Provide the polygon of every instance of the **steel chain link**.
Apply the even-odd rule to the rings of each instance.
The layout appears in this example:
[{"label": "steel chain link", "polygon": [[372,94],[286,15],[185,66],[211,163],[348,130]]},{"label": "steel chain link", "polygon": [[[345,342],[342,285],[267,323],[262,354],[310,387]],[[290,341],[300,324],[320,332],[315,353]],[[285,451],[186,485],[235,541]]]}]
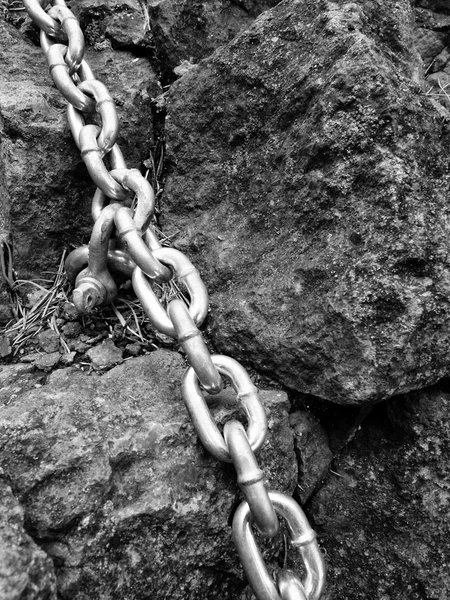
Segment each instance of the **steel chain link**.
[{"label": "steel chain link", "polygon": [[[207,290],[197,270],[184,254],[173,248],[162,247],[151,225],[155,204],[153,188],[137,169],[128,169],[118,146],[119,122],[114,102],[105,85],[98,80],[84,57],[84,37],[77,19],[63,0],[22,0],[27,12],[40,31],[41,46],[46,56],[54,83],[68,103],[67,115],[70,129],[93,181],[97,187],[92,203],[93,230],[89,244],[72,251],[66,262],[66,273],[75,284],[73,296],[75,306],[81,313],[112,302],[118,290],[110,271],[115,271],[132,278],[133,288],[154,327],[159,331],[178,340],[190,363],[182,382],[182,395],[195,429],[204,447],[220,461],[233,463],[244,498],[233,518],[233,537],[245,573],[258,600],[319,600],[325,583],[325,566],[314,533],[299,505],[290,496],[265,489],[263,472],[259,467],[255,454],[264,443],[267,432],[267,419],[256,388],[242,365],[228,356],[211,355],[198,328],[206,317],[209,303]],[[252,528],[253,523],[263,537],[272,538],[279,532],[279,515],[286,521],[292,545],[299,550],[306,572],[304,581],[288,569],[279,569],[275,579],[270,576],[256,544]],[[222,435],[212,417],[202,391],[217,395],[223,388],[223,377],[230,382],[247,417],[247,430],[239,421],[233,420],[225,424]],[[165,310],[152,288],[152,282],[163,282],[175,278],[187,289],[190,299],[189,306],[179,299],[173,299]],[[101,126],[86,122],[86,117],[98,113]],[[136,209],[130,209],[133,196],[137,198]],[[110,172],[103,161],[107,155],[111,166]]]}]

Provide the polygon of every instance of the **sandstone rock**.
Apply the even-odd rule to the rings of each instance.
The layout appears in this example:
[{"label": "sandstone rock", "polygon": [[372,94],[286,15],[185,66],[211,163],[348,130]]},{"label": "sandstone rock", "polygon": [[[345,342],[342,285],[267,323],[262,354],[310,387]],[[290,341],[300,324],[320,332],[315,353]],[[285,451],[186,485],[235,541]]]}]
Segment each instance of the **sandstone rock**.
[{"label": "sandstone rock", "polygon": [[446,598],[450,587],[450,549],[449,545],[450,525],[448,517],[450,505],[450,395],[447,388],[436,387],[390,401],[384,406],[380,406],[362,427],[355,439],[335,461],[333,471],[326,484],[313,499],[310,509],[319,537],[328,557],[328,599],[362,600],[368,598],[386,598],[390,600]]},{"label": "sandstone rock", "polygon": [[23,510],[13,495],[9,486],[0,477],[0,597],[4,600],[56,600],[56,584],[53,564],[51,560],[33,541],[24,530],[24,515]]},{"label": "sandstone rock", "polygon": [[[82,600],[120,596],[123,600],[166,599],[198,600],[205,598],[235,599],[245,586],[231,538],[229,522],[240,498],[232,465],[218,463],[200,446],[179,394],[179,384],[185,367],[178,353],[157,351],[128,361],[102,376],[88,376],[75,368],[62,369],[51,374],[46,385],[18,397],[0,412],[0,465],[24,508],[28,531],[54,561],[58,583],[58,598]],[[261,397],[267,412],[270,430],[268,439],[258,456],[269,486],[290,493],[295,487],[296,469],[292,438],[287,419],[289,404],[284,393],[264,390]],[[211,411],[220,423],[237,414],[234,394],[227,389],[221,398],[211,399]]]},{"label": "sandstone rock", "polygon": [[252,26],[176,82],[169,93],[167,136],[173,164],[167,184],[165,232],[180,231],[176,247],[187,252],[202,274],[212,298],[211,327],[218,350],[246,361],[291,388],[340,403],[364,404],[434,382],[448,371],[450,344],[449,316],[448,191],[449,129],[419,87],[420,61],[412,46],[412,11],[409,1],[376,3],[364,0],[357,3],[304,2],[284,2],[259,17]]}]

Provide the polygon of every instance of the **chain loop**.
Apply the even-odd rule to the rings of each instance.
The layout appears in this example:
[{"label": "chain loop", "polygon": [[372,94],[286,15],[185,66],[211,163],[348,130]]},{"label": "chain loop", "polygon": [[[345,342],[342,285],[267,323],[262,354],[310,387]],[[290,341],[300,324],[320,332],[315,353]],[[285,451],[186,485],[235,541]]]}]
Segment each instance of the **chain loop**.
[{"label": "chain loop", "polygon": [[131,209],[122,206],[117,212],[115,219],[118,234],[125,244],[126,249],[139,268],[150,278],[157,283],[168,281],[172,278],[172,271],[159,261],[151,250],[146,245],[142,238],[133,218],[133,213]]},{"label": "chain loop", "polygon": [[[170,267],[174,276],[185,285],[190,297],[189,313],[198,327],[202,324],[207,314],[209,302],[207,291],[198,271],[184,254],[173,248],[160,247],[152,252],[153,256],[165,265]],[[166,311],[161,304],[153,290],[149,281],[141,269],[137,268],[133,274],[133,287],[149,319],[158,331],[173,338],[177,337],[175,329]]]},{"label": "chain loop", "polygon": [[137,199],[137,204],[134,213],[133,220],[139,232],[143,232],[147,229],[154,213],[155,205],[155,195],[152,187],[150,184],[137,169],[121,169],[115,168],[109,174],[127,190],[134,193]]},{"label": "chain loop", "polygon": [[249,506],[255,524],[262,536],[268,538],[274,537],[279,532],[279,521],[263,481],[263,472],[259,467],[243,426],[239,421],[233,420],[225,423],[223,435],[237,473],[237,481]]},{"label": "chain loop", "polygon": [[69,68],[66,63],[64,58],[68,50],[68,46],[58,43],[50,45],[46,54],[50,73],[56,86],[66,100],[76,108],[91,113],[95,111],[95,101],[77,88],[69,73]]},{"label": "chain loop", "polygon": [[[252,451],[257,452],[264,442],[267,432],[267,419],[258,395],[258,390],[253,384],[245,369],[235,360],[230,357],[222,355],[212,355],[211,358],[219,373],[229,379],[246,414],[248,422],[248,426],[246,435]],[[227,444],[214,421],[199,386],[199,380],[194,370],[191,366],[185,373],[182,384],[182,393],[184,401],[195,429],[202,443],[209,452],[219,460],[225,462],[233,462]]]},{"label": "chain loop", "polygon": [[[305,567],[306,575],[303,586],[307,600],[319,600],[324,587],[325,577],[325,566],[316,539],[316,535],[310,526],[305,515],[297,503],[290,497],[279,492],[270,491],[269,496],[277,513],[284,518],[287,524],[291,538],[291,544],[299,550]],[[257,547],[251,527],[252,515],[248,503],[244,501],[238,508],[233,519],[233,536],[237,550],[247,578],[258,600],[282,600],[274,583],[268,572],[263,559]]]},{"label": "chain loop", "polygon": [[292,571],[288,569],[281,569],[277,574],[276,579],[278,590],[282,600],[308,600],[302,583],[298,576]]},{"label": "chain loop", "polygon": [[81,82],[76,89],[88,96],[93,96],[96,102],[95,107],[96,112],[100,115],[102,123],[100,134],[98,135],[97,144],[104,154],[108,153],[114,145],[117,139],[119,131],[119,123],[114,101],[110,95],[105,85],[98,80],[94,79],[90,79]]},{"label": "chain loop", "polygon": [[85,163],[91,177],[95,184],[110,198],[117,200],[123,200],[129,197],[131,193],[126,190],[116,181],[111,176],[107,170],[103,161],[104,153],[97,143],[97,135],[99,131],[98,127],[94,125],[85,125],[81,130],[79,134],[79,141],[82,159]]},{"label": "chain loop", "polygon": [[83,59],[84,53],[84,36],[80,27],[78,20],[72,12],[67,6],[55,5],[48,10],[47,15],[60,23],[61,27],[68,39],[68,49],[65,60],[69,68],[69,74],[72,75],[77,71]]},{"label": "chain loop", "polygon": [[58,40],[65,41],[67,40],[67,35],[62,29],[60,23],[49,15],[44,9],[49,4],[48,0],[44,0],[42,3],[37,0],[23,0],[23,3],[32,21],[44,32]]},{"label": "chain loop", "polygon": [[176,299],[169,302],[167,310],[168,315],[173,324],[178,340],[186,355],[189,363],[194,370],[203,388],[210,394],[217,394],[223,389],[223,382],[220,375],[211,358],[211,356],[201,334],[189,312],[185,303],[182,300]]}]

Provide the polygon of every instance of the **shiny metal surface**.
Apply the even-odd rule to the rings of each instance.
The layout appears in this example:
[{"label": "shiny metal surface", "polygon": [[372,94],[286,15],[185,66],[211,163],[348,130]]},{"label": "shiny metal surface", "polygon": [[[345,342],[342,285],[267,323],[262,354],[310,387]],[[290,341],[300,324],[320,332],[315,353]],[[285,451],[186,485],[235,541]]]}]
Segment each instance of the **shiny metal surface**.
[{"label": "shiny metal surface", "polygon": [[117,139],[119,131],[119,123],[114,101],[110,95],[105,85],[98,80],[94,79],[88,79],[80,83],[77,88],[80,92],[87,96],[95,98],[95,110],[100,115],[102,123],[100,132],[97,138],[97,145],[104,154],[108,153],[114,145]]},{"label": "shiny metal surface", "polygon": [[302,583],[299,577],[292,571],[288,569],[282,569],[277,572],[276,579],[278,590],[282,600],[308,600]]},{"label": "shiny metal surface", "polygon": [[42,4],[37,0],[23,0],[23,3],[30,17],[37,26],[51,36],[58,40],[64,41],[68,38],[66,34],[62,29],[60,23],[51,17],[44,9],[47,6],[48,2],[43,2]]},{"label": "shiny metal surface", "polygon": [[237,474],[237,481],[249,506],[254,523],[263,537],[270,538],[274,537],[279,531],[279,521],[263,481],[264,477],[263,471],[259,467],[255,455],[252,450],[243,425],[239,421],[233,420],[225,423],[223,434],[226,444]]},{"label": "shiny metal surface", "polygon": [[[248,441],[253,452],[257,452],[264,442],[267,432],[267,419],[263,408],[258,396],[258,392],[244,368],[235,360],[225,355],[212,355],[211,358],[219,373],[230,381],[237,395],[237,399],[240,403],[247,417],[248,425],[246,433]],[[182,393],[185,404],[196,431],[202,443],[209,452],[219,460],[225,462],[232,462],[232,458],[226,443],[211,415],[209,408],[201,392],[198,379],[194,370],[191,366],[185,373],[182,383]]]},{"label": "shiny metal surface", "polygon": [[168,303],[167,313],[174,327],[180,344],[186,354],[189,363],[194,370],[203,388],[210,394],[217,394],[223,389],[223,381],[211,358],[211,355],[205,343],[201,334],[189,312],[188,308],[182,300],[175,299]]},{"label": "shiny metal surface", "polygon": [[66,6],[58,5],[54,5],[47,11],[47,15],[59,23],[68,40],[68,49],[65,57],[65,61],[69,68],[69,74],[72,75],[77,71],[81,64],[84,54],[84,37],[78,21],[70,9]]},{"label": "shiny metal surface", "polygon": [[[174,277],[183,282],[187,289],[190,298],[189,313],[198,327],[207,315],[209,301],[207,291],[198,272],[184,254],[172,248],[161,247],[152,252],[153,256],[163,264],[170,267]],[[150,282],[141,269],[137,268],[133,274],[133,287],[149,319],[157,330],[173,338],[177,337],[175,329],[166,311],[152,289]]]},{"label": "shiny metal surface", "polygon": [[[65,264],[66,275],[71,282],[75,282],[77,276],[83,269],[87,268],[89,261],[89,246],[83,245],[73,250],[67,257]],[[114,271],[120,273],[129,278],[131,278],[133,272],[136,266],[129,255],[125,252],[119,249],[109,249],[107,255],[107,267],[109,271]]]},{"label": "shiny metal surface", "polygon": [[[307,600],[319,600],[324,587],[325,579],[325,567],[323,558],[318,546],[315,533],[310,526],[306,517],[299,505],[289,496],[279,492],[269,491],[269,497],[278,515],[284,518],[289,529],[291,545],[298,549],[305,567],[306,576],[302,583]],[[258,548],[251,528],[252,516],[248,503],[244,501],[238,508],[233,519],[233,537],[247,578],[258,600],[282,600],[275,584],[267,571],[264,561]]]},{"label": "shiny metal surface", "polygon": [[159,283],[169,281],[172,277],[172,271],[157,259],[154,254],[146,245],[141,237],[140,232],[133,219],[133,213],[131,209],[122,206],[117,212],[115,219],[117,233],[124,243],[127,251],[138,267],[153,281]]},{"label": "shiny metal surface", "polygon": [[116,168],[109,172],[111,176],[127,190],[135,194],[137,203],[133,218],[135,224],[140,232],[144,232],[147,228],[154,214],[155,202],[155,195],[152,187],[147,179],[146,180],[138,169],[120,169]]},{"label": "shiny metal surface", "polygon": [[81,130],[79,134],[79,139],[81,155],[86,165],[90,175],[95,184],[110,198],[119,200],[123,200],[130,196],[130,192],[126,190],[116,181],[110,175],[103,161],[103,152],[99,147],[97,143],[97,135],[99,128],[94,125],[85,125]]},{"label": "shiny metal surface", "polygon": [[73,293],[73,301],[79,313],[87,313],[95,307],[111,303],[117,295],[117,287],[108,269],[108,254],[110,238],[115,224],[114,217],[121,205],[113,204],[104,208],[94,225],[89,245],[89,266],[78,274],[75,289]]},{"label": "shiny metal surface", "polygon": [[64,60],[67,50],[67,46],[58,43],[49,46],[46,56],[49,66],[49,71],[56,86],[65,99],[77,109],[87,112],[95,112],[95,101],[80,90],[75,84],[69,73],[69,68]]}]

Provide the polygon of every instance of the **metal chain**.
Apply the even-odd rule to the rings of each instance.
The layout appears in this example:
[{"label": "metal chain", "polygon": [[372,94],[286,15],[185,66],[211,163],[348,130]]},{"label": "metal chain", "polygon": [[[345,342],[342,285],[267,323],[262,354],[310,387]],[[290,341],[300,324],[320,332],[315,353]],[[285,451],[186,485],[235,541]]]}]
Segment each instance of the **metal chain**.
[{"label": "metal chain", "polygon": [[[54,83],[68,103],[67,113],[70,129],[92,179],[97,187],[92,203],[93,229],[89,244],[71,252],[66,261],[66,273],[75,283],[73,298],[76,308],[83,313],[112,302],[118,293],[111,270],[132,278],[133,288],[154,327],[159,331],[178,340],[190,364],[182,380],[182,395],[195,429],[205,448],[220,461],[233,463],[244,498],[233,518],[233,537],[245,574],[258,600],[319,600],[325,584],[325,566],[315,535],[300,507],[290,496],[266,489],[263,474],[255,455],[264,443],[267,432],[267,419],[256,388],[242,365],[231,357],[210,354],[198,328],[206,317],[209,303],[207,290],[197,270],[184,254],[175,249],[162,247],[151,225],[155,204],[155,195],[151,186],[137,169],[128,169],[117,143],[119,122],[114,102],[105,85],[96,79],[84,56],[84,37],[77,19],[63,0],[22,0],[29,16],[40,29],[40,40]],[[279,516],[286,521],[292,547],[297,548],[304,564],[306,575],[303,580],[289,569],[280,569],[274,578],[270,576],[256,543],[252,524],[264,538],[272,538],[280,531]],[[237,419],[226,423],[222,435],[212,417],[202,392],[217,394],[223,389],[223,377],[230,382],[247,417],[247,430]],[[190,300],[189,307],[180,299],[171,300],[165,310],[152,288],[152,283],[166,282],[175,278],[186,286]],[[93,113],[98,115],[101,125],[86,122]],[[112,168],[109,172],[104,162],[106,155]]]}]

